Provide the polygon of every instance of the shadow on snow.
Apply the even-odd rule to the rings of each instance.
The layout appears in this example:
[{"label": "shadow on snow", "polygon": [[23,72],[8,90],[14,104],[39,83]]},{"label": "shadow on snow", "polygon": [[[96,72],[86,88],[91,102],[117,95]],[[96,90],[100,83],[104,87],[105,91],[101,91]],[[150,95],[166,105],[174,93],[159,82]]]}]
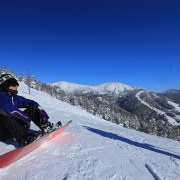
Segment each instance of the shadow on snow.
[{"label": "shadow on snow", "polygon": [[129,139],[124,137],[122,137],[116,134],[114,134],[110,132],[108,132],[101,130],[86,126],[82,126],[84,127],[88,130],[92,132],[107,138],[115,140],[118,140],[131,145],[134,146],[148,150],[154,152],[162,154],[167,156],[177,158],[175,159],[180,159],[180,156],[160,149],[159,148],[149,144],[144,143],[140,143]]}]

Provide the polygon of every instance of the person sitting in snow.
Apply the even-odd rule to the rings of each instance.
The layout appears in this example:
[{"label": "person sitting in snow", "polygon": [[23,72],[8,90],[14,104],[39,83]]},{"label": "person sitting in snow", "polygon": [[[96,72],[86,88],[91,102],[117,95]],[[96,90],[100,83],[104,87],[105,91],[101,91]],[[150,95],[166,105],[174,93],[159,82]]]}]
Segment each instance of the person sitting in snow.
[{"label": "person sitting in snow", "polygon": [[[52,124],[48,121],[49,117],[46,112],[42,109],[38,103],[32,100],[17,95],[18,93],[18,88],[19,84],[15,78],[10,74],[3,74],[0,78],[0,141],[4,141],[8,139],[13,138],[19,142],[20,146],[22,146],[26,145],[30,143],[35,139],[35,135],[31,133],[29,133],[30,125],[31,121],[33,121],[41,130],[43,135],[47,127],[48,128],[52,128]],[[22,111],[18,108],[27,108],[23,111]]]}]

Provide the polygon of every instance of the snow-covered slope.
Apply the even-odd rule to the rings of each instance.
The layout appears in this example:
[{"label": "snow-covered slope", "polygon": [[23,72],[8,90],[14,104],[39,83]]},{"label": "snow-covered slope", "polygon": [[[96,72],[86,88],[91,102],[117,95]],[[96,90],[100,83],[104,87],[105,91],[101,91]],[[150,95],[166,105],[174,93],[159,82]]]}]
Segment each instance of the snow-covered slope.
[{"label": "snow-covered slope", "polygon": [[[36,100],[38,102],[45,108],[49,115],[52,122],[60,120],[65,123],[73,119],[73,123],[66,129],[66,131],[54,140],[46,144],[12,165],[4,169],[0,169],[0,180],[12,180],[16,179],[21,180],[35,180],[39,179],[48,180],[92,180],[119,180],[123,179],[132,180],[152,180],[154,179],[159,180],[161,179],[176,180],[180,179],[180,142],[169,139],[159,137],[150,135],[127,129],[94,116],[84,111],[77,107],[75,107],[51,97],[45,93],[34,90],[31,91],[31,95],[27,94],[28,90],[24,84],[20,84],[20,95]],[[0,141],[0,154],[1,154],[15,148],[8,142],[4,143]],[[33,130],[38,128],[34,125],[32,125]]]},{"label": "snow-covered slope", "polygon": [[108,92],[117,94],[122,92],[126,90],[133,90],[134,88],[134,87],[120,83],[114,82],[110,83],[106,83],[96,86],[89,86],[77,84],[61,81],[62,82],[58,82],[51,85],[54,85],[59,86],[61,89],[67,92],[77,92],[86,93],[91,92],[102,93],[106,93]]}]

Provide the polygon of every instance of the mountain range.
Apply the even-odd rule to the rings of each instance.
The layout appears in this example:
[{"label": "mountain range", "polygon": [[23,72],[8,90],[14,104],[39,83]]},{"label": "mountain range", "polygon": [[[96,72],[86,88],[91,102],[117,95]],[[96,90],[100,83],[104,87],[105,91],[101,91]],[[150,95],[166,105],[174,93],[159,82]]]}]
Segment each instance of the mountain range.
[{"label": "mountain range", "polygon": [[100,84],[102,85],[92,86],[84,85],[72,83],[61,81],[59,82],[51,84],[57,86],[66,92],[73,93],[95,93],[104,94],[109,93],[114,94],[118,94],[125,91],[133,90],[136,88],[132,86],[131,86],[116,82],[108,83]]},{"label": "mountain range", "polygon": [[61,81],[53,84],[52,85],[57,88],[57,95],[60,94],[59,98],[76,106],[80,106],[84,109],[93,114],[101,117],[107,120],[120,124],[125,127],[130,128],[149,133],[180,140],[180,90],[168,90],[164,92],[159,93],[155,92],[149,90],[115,82],[110,83],[106,83],[96,86],[89,86],[71,83]]}]

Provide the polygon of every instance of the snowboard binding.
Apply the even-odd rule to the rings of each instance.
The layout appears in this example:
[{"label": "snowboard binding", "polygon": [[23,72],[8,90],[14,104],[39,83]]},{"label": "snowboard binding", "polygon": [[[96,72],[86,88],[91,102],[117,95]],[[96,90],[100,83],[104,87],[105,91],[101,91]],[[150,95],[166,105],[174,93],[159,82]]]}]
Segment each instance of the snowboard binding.
[{"label": "snowboard binding", "polygon": [[48,134],[52,132],[58,128],[62,126],[61,120],[60,122],[59,120],[56,124],[48,122],[40,126],[41,132],[43,137],[44,134]]}]

